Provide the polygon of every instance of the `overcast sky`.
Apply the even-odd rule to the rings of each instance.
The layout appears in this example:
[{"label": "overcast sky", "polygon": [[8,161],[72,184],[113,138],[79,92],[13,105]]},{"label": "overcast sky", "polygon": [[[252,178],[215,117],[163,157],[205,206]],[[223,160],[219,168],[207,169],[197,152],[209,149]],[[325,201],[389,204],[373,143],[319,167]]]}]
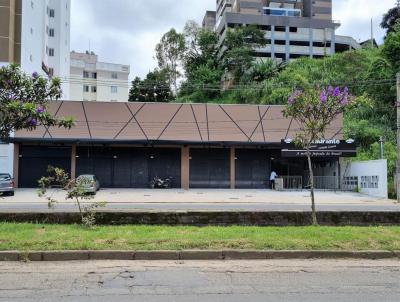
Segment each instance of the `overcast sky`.
[{"label": "overcast sky", "polygon": [[[153,69],[156,65],[154,58],[154,49],[161,36],[172,27],[182,30],[186,21],[191,19],[201,23],[203,17],[206,10],[215,10],[215,0],[82,0],[72,0],[71,25],[71,49],[77,51],[84,51],[90,49],[99,55],[99,59],[104,62],[127,64],[131,65],[131,79],[135,76],[145,76],[149,70]],[[367,40],[370,36],[370,19],[374,20],[374,36],[381,42],[384,33],[379,26],[382,16],[388,9],[394,6],[396,0],[334,0],[334,20],[340,20],[342,25],[336,34],[353,36],[357,40]]]}]

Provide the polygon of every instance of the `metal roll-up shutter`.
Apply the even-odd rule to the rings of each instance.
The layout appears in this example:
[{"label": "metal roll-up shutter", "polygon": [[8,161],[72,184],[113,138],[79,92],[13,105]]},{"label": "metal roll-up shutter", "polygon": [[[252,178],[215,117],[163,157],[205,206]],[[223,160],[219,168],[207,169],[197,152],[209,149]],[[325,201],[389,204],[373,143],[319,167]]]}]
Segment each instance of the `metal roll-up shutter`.
[{"label": "metal roll-up shutter", "polygon": [[78,147],[77,150],[77,154],[78,156],[76,164],[77,164],[77,176],[81,175],[90,174],[94,174],[98,178],[101,187],[106,188],[112,188],[112,170],[113,154],[108,148],[100,147]]},{"label": "metal roll-up shutter", "polygon": [[149,181],[157,176],[161,178],[172,178],[172,188],[181,188],[181,149],[175,148],[152,148],[148,149],[149,177]]},{"label": "metal roll-up shutter", "polygon": [[19,187],[24,188],[37,188],[39,179],[45,176],[48,176],[48,166],[51,166],[64,169],[67,173],[71,173],[71,147],[35,146],[20,146],[19,171]]},{"label": "metal roll-up shutter", "polygon": [[190,149],[190,188],[230,188],[230,149],[213,149]]},{"label": "metal roll-up shutter", "polygon": [[163,178],[172,177],[174,188],[180,188],[181,184],[181,150],[177,148],[144,148],[112,147],[108,148],[104,147],[81,147],[77,149],[78,158],[77,161],[77,175],[88,174],[92,174],[96,175],[100,182],[101,188],[149,188],[151,179],[156,176]]},{"label": "metal roll-up shutter", "polygon": [[267,188],[269,184],[268,183],[271,167],[270,154],[265,150],[240,149],[236,149],[236,163],[235,161],[236,169],[235,175],[236,179],[236,188],[241,189],[246,189],[257,188],[255,189]]}]

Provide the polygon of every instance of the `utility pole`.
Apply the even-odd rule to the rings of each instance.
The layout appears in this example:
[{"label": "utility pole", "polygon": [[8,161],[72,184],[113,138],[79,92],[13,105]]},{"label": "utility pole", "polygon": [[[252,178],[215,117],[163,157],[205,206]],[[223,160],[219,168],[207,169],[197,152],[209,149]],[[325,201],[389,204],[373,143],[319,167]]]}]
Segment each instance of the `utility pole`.
[{"label": "utility pole", "polygon": [[[396,104],[397,114],[397,160],[396,179],[397,199],[398,203],[400,203],[400,71],[397,75],[397,100]],[[399,4],[400,2],[400,0],[399,0]]]},{"label": "utility pole", "polygon": [[371,44],[371,48],[374,48],[374,39],[373,24],[373,20],[371,17],[371,42],[370,40]]},{"label": "utility pole", "polygon": [[380,159],[384,159],[384,137],[382,136],[380,136],[380,141],[379,139],[380,147]]}]

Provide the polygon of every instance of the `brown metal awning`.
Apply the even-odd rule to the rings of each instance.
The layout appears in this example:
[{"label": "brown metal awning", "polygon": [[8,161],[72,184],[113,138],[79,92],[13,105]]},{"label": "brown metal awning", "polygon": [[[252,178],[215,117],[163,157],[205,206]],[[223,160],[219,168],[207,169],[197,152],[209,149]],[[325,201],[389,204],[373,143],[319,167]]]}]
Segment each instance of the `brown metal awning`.
[{"label": "brown metal awning", "polygon": [[[282,139],[293,138],[300,127],[295,121],[285,118],[282,113],[284,106],[272,105],[227,105],[205,104],[149,103],[127,103],[58,101],[50,103],[49,110],[58,117],[74,116],[77,125],[69,130],[64,128],[52,127],[48,129],[42,126],[33,131],[17,131],[11,141],[16,142],[83,142],[94,143],[98,142],[114,144],[123,143],[147,143],[202,144],[227,143],[241,145],[256,145],[279,144]],[[340,116],[329,128],[325,136],[327,138],[342,139],[343,120]]]}]

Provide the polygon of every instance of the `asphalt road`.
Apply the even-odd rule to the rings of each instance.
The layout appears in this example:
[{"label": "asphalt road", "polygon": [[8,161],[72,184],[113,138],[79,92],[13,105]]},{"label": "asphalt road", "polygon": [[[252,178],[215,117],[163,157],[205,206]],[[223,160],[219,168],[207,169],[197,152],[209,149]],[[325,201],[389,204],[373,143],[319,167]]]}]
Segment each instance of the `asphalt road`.
[{"label": "asphalt road", "polygon": [[[242,203],[109,203],[101,210],[120,211],[265,211],[269,212],[278,211],[310,211],[312,206],[305,204],[290,204],[286,203],[282,204]],[[32,203],[18,202],[4,202],[0,201],[0,212],[50,212],[54,211],[63,212],[74,212],[78,210],[75,204],[69,203],[60,203],[56,205],[54,209],[49,210],[46,202],[36,202]],[[384,204],[380,205],[376,203],[370,204],[365,203],[361,204],[329,204],[317,205],[317,210],[322,211],[400,211],[400,205],[396,204]]]},{"label": "asphalt road", "polygon": [[313,301],[369,302],[374,301],[400,301],[400,261],[388,260],[381,261],[329,260],[302,261],[296,260],[271,261],[189,262],[139,262],[113,261],[50,263],[2,263],[0,267],[0,301],[43,302],[51,301],[64,302],[69,301],[74,302],[91,301],[102,302],[117,301],[121,302],[130,301],[160,302],[223,301],[231,302],[300,301],[304,302]]}]

